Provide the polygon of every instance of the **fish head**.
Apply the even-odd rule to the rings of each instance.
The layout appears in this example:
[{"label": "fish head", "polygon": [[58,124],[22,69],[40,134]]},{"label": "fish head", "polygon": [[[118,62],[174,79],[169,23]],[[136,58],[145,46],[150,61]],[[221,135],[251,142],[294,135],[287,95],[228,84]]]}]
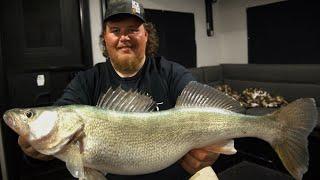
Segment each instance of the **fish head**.
[{"label": "fish head", "polygon": [[17,108],[6,111],[3,117],[4,120],[6,124],[18,134],[24,138],[29,140],[31,141],[36,139],[40,139],[46,136],[55,129],[57,123],[59,119],[58,112],[47,107],[42,107],[38,108],[25,108],[23,109]]},{"label": "fish head", "polygon": [[59,151],[78,134],[82,130],[84,126],[79,117],[75,112],[67,108],[61,107],[48,106],[48,107],[27,108],[23,109],[13,109],[6,111],[3,117],[6,124],[11,128],[18,134],[28,141],[34,149],[44,154],[51,155],[55,154]]},{"label": "fish head", "polygon": [[28,110],[15,108],[16,109],[12,109],[5,112],[3,116],[4,122],[13,130],[18,134],[22,136],[27,136],[29,133],[29,129],[28,122],[30,114],[29,114]]}]

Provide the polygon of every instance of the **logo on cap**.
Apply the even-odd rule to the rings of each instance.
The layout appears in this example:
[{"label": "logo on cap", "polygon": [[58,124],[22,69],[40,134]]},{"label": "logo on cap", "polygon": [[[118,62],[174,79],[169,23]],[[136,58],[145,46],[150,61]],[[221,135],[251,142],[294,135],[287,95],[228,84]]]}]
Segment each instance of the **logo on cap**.
[{"label": "logo on cap", "polygon": [[136,14],[136,13],[140,14],[141,12],[140,13],[140,8],[139,3],[133,0],[132,1],[132,14]]}]

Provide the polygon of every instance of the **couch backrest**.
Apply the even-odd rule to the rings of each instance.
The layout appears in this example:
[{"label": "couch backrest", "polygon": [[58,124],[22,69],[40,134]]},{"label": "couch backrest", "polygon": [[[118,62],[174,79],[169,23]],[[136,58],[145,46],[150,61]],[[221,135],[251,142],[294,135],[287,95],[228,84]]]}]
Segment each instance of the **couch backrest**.
[{"label": "couch backrest", "polygon": [[220,66],[205,66],[207,67],[191,68],[189,69],[198,82],[204,83],[210,85],[210,86],[214,86],[220,84],[222,84],[223,80],[222,75],[222,67]]},{"label": "couch backrest", "polygon": [[312,97],[316,99],[318,106],[320,105],[320,65],[297,65],[284,65],[244,64],[222,64],[223,83],[229,84],[231,87],[240,92],[246,88],[253,87],[262,88],[267,91],[271,93],[272,96],[279,95],[285,97],[288,101],[292,101],[298,98],[305,97]]}]

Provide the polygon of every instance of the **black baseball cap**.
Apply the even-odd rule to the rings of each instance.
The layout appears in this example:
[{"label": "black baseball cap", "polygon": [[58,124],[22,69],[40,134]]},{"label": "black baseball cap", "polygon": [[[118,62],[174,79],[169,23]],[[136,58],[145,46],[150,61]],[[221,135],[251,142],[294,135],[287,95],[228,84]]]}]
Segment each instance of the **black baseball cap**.
[{"label": "black baseball cap", "polygon": [[144,9],[141,3],[135,0],[109,0],[107,7],[107,9],[105,15],[105,19],[103,20],[107,21],[110,18],[117,15],[130,15],[135,16],[142,20],[144,22],[146,22],[144,16]]}]

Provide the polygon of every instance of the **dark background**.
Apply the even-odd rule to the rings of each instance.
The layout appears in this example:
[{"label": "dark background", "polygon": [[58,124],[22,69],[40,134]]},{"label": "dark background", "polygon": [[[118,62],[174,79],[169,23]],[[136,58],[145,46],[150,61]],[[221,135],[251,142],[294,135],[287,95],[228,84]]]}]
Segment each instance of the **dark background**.
[{"label": "dark background", "polygon": [[159,38],[159,49],[158,54],[163,56],[170,60],[177,62],[182,65],[188,68],[196,67],[196,49],[195,34],[195,30],[194,13],[187,13],[168,11],[159,10],[145,9],[145,14],[147,21],[152,22],[156,27]]},{"label": "dark background", "polygon": [[320,40],[320,14],[319,7],[320,3],[317,1],[289,0],[256,7],[247,8],[248,45],[248,49],[249,63],[262,64],[319,64],[320,56],[320,48],[319,44]]}]

